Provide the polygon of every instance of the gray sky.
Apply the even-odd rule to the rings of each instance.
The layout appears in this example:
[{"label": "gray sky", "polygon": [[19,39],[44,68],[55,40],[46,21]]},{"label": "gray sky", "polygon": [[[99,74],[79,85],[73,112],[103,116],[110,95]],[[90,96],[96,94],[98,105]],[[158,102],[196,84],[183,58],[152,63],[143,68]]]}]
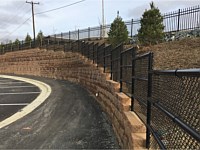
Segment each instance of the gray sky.
[{"label": "gray sky", "polygon": [[[41,29],[45,35],[49,35],[57,33],[66,32],[74,30],[97,26],[101,23],[102,13],[102,0],[86,0],[82,2],[75,5],[58,10],[42,14],[35,15],[36,29],[36,35]],[[32,28],[31,5],[26,3],[26,0],[0,0],[0,42],[5,42],[10,40],[14,40],[17,38],[23,40],[28,32],[33,38]],[[110,23],[114,20],[119,10],[120,14],[124,21],[132,19],[140,18],[145,9],[149,9],[149,3],[153,0],[104,0],[105,14],[105,22]],[[163,13],[167,12],[174,11],[180,8],[184,8],[192,6],[200,5],[200,0],[154,0],[155,4],[160,10]],[[39,2],[39,5],[34,5],[35,9],[35,13],[44,12],[44,11],[71,4],[81,0],[32,0],[35,2]]]}]

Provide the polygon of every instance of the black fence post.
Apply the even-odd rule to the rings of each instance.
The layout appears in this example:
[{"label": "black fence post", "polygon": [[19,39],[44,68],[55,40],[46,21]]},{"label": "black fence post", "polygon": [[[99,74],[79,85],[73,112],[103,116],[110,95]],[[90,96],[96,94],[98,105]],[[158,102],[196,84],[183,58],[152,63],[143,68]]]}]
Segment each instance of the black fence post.
[{"label": "black fence post", "polygon": [[70,33],[71,34],[69,30],[69,34],[68,35],[69,35],[68,44],[69,49],[71,50],[71,46],[70,39],[71,38],[70,35],[71,37]]},{"label": "black fence post", "polygon": [[102,39],[102,32],[103,30],[102,25],[100,25],[100,39]]},{"label": "black fence post", "polygon": [[150,148],[150,134],[151,118],[151,105],[152,89],[152,71],[153,57],[153,53],[150,53],[149,55],[148,62],[149,60],[148,65],[148,86],[147,101],[147,123],[146,138],[146,148]]},{"label": "black fence post", "polygon": [[90,27],[88,27],[88,42],[90,39]]},{"label": "black fence post", "polygon": [[79,44],[80,36],[80,32],[78,28],[78,50],[80,45]]},{"label": "black fence post", "polygon": [[54,52],[55,50],[56,38],[56,34],[54,34]]},{"label": "black fence post", "polygon": [[177,31],[181,30],[180,29],[179,25],[180,27],[180,8],[178,11],[178,20],[177,27]]},{"label": "black fence post", "polygon": [[98,69],[98,60],[99,58],[98,57],[99,53],[98,55],[98,50],[99,48],[97,46],[96,52],[97,50],[96,54],[97,53],[96,61],[97,67]]},{"label": "black fence post", "polygon": [[134,90],[135,82],[135,76],[134,78],[135,74],[135,65],[136,59],[135,61],[136,55],[136,49],[135,47],[132,51],[132,84],[131,88],[132,86],[131,93],[131,111],[134,111],[134,91],[135,89]]},{"label": "black fence post", "polygon": [[71,39],[70,35],[71,37],[70,32],[69,30],[69,43],[70,41],[70,37]]},{"label": "black fence post", "polygon": [[24,41],[22,39],[21,50],[23,50]]},{"label": "black fence post", "polygon": [[110,75],[110,80],[112,80],[113,72],[113,70],[112,63],[113,65],[112,60],[112,54],[113,48],[111,48],[111,52],[110,59],[111,63],[110,61],[111,66],[110,69],[111,67],[110,71],[111,77]]},{"label": "black fence post", "polygon": [[13,44],[11,42],[11,53],[13,49]]},{"label": "black fence post", "polygon": [[59,36],[56,35],[56,39],[57,37],[56,41],[56,45],[60,45],[60,41],[59,43],[60,39],[59,41]]},{"label": "black fence post", "polygon": [[[123,68],[122,70],[123,64],[122,55],[123,57],[122,51],[124,50],[121,51],[120,49],[120,59],[119,57],[120,61],[120,92],[122,92],[122,77],[123,73],[122,75]],[[123,46],[122,45],[122,47],[123,47]]]},{"label": "black fence post", "polygon": [[131,21],[131,39],[133,36],[133,18]]},{"label": "black fence post", "polygon": [[4,54],[4,46],[6,45],[4,45],[2,46],[2,50],[1,54]]},{"label": "black fence post", "polygon": [[78,36],[78,41],[80,38],[79,35],[80,37],[79,32],[79,28],[77,32]]},{"label": "black fence post", "polygon": [[19,42],[18,51],[21,50],[21,42]]},{"label": "black fence post", "polygon": [[103,55],[103,69],[104,67],[103,71],[105,74],[106,66],[106,58],[105,60],[106,51],[105,53],[106,48],[104,46]]},{"label": "black fence post", "polygon": [[92,58],[93,61],[93,65],[95,62],[95,57],[94,59],[95,51],[96,43],[93,47],[92,51],[93,55],[92,53],[93,57],[92,55],[93,59]]}]

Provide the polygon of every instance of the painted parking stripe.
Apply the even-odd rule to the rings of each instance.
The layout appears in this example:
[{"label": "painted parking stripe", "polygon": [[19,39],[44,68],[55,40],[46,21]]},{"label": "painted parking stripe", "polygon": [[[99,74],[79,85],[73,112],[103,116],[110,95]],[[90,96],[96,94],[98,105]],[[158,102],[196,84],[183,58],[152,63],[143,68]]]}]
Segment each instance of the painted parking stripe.
[{"label": "painted parking stripe", "polygon": [[0,95],[16,95],[29,94],[38,94],[42,92],[21,92],[19,93],[0,93]]},{"label": "painted parking stripe", "polygon": [[25,88],[34,87],[38,88],[35,86],[7,86],[3,87],[0,87],[0,89],[9,88]]},{"label": "painted parking stripe", "polygon": [[30,103],[15,103],[13,104],[0,104],[0,106],[26,106]]},{"label": "painted parking stripe", "polygon": [[30,113],[45,101],[49,96],[51,92],[51,87],[45,83],[43,83],[43,82],[31,79],[25,78],[14,76],[12,76],[0,75],[0,77],[5,78],[9,78],[17,80],[21,80],[22,81],[27,82],[36,86],[40,88],[41,92],[40,93],[38,97],[37,95],[37,98],[28,105],[24,107],[24,108],[20,110],[22,111],[16,113],[10,117],[0,122],[0,129],[14,122]]},{"label": "painted parking stripe", "polygon": [[0,80],[0,82],[7,82],[16,81],[14,80],[8,80],[4,79],[6,80]]},{"label": "painted parking stripe", "polygon": [[20,84],[18,83],[22,84],[20,83],[26,83],[24,82],[8,82],[4,83],[0,83],[0,85],[11,84]]}]

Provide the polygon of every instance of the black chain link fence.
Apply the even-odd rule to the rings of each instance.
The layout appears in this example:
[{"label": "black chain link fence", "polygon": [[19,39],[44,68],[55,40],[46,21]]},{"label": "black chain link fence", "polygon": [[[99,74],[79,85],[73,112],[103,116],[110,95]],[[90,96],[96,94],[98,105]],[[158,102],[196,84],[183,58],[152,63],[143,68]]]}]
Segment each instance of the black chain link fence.
[{"label": "black chain link fence", "polygon": [[133,58],[135,57],[135,51],[137,51],[133,48],[130,48],[126,50],[121,53],[121,80],[120,78],[121,84],[121,91],[125,93],[127,95],[131,97],[132,93],[132,76],[133,72],[132,65]]},{"label": "black chain link fence", "polygon": [[105,43],[101,44],[99,47],[98,45],[97,52],[97,61],[98,67],[103,67],[104,68],[105,61],[104,63],[105,50],[104,47],[105,49]]},{"label": "black chain link fence", "polygon": [[[81,41],[72,41],[57,39],[51,37],[44,40],[42,46],[40,42],[41,47],[49,50],[71,52],[78,52],[93,61],[94,64],[97,64],[97,67],[102,67],[105,73],[111,73],[111,79],[120,83],[120,91],[131,97],[132,101],[131,106],[131,110],[135,112],[141,119],[147,127],[146,138],[146,147],[154,149],[200,149],[200,74],[200,69],[186,70],[160,71],[152,70],[152,59],[153,61],[152,53],[148,53],[143,55],[137,56],[136,53],[136,48],[124,49],[122,44],[114,48],[110,45],[105,46],[104,42],[102,45]],[[26,49],[34,47],[34,43],[24,43],[20,50]],[[7,47],[7,51],[1,51],[1,54],[10,51],[8,52],[15,50],[11,47]]]},{"label": "black chain link fence", "polygon": [[[151,104],[152,102],[151,113],[151,127],[155,132],[158,139],[162,142],[164,147],[168,149],[200,149],[200,88],[200,68],[195,70],[179,71],[165,71],[161,72],[155,71],[153,72],[152,93]],[[154,142],[152,141],[150,145],[154,149]]]},{"label": "black chain link fence", "polygon": [[121,53],[123,50],[123,45],[121,44],[119,45],[113,49],[112,48],[111,55],[111,72],[112,80],[117,81],[119,82],[120,80],[120,59]]},{"label": "black chain link fence", "polygon": [[105,64],[104,65],[104,72],[106,73],[110,73],[111,71],[111,62],[110,64],[111,60],[111,57],[112,45],[109,45],[105,47],[105,51],[104,60]]},{"label": "black chain link fence", "polygon": [[147,116],[147,109],[148,85],[148,76],[150,64],[149,63],[149,59],[151,59],[150,55],[151,56],[152,54],[150,53],[148,53],[141,56],[136,56],[136,58],[134,58],[134,74],[133,79],[134,85],[133,83],[134,88],[133,93],[132,92],[134,98],[134,102],[132,108],[132,110],[134,110],[143,122],[146,124]]}]

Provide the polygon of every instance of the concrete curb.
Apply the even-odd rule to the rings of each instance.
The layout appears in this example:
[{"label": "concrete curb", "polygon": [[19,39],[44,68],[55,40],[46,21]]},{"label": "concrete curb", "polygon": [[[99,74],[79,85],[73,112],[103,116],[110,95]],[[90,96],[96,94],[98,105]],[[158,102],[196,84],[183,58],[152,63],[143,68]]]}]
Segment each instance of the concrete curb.
[{"label": "concrete curb", "polygon": [[2,78],[7,78],[17,80],[23,81],[34,85],[40,88],[41,92],[35,100],[33,101],[28,105],[22,109],[21,110],[21,111],[16,113],[10,117],[0,122],[0,129],[11,124],[12,123],[20,119],[30,113],[44,102],[49,96],[51,92],[51,87],[48,85],[42,82],[36,80],[25,78],[15,76],[1,75],[0,76]]}]

